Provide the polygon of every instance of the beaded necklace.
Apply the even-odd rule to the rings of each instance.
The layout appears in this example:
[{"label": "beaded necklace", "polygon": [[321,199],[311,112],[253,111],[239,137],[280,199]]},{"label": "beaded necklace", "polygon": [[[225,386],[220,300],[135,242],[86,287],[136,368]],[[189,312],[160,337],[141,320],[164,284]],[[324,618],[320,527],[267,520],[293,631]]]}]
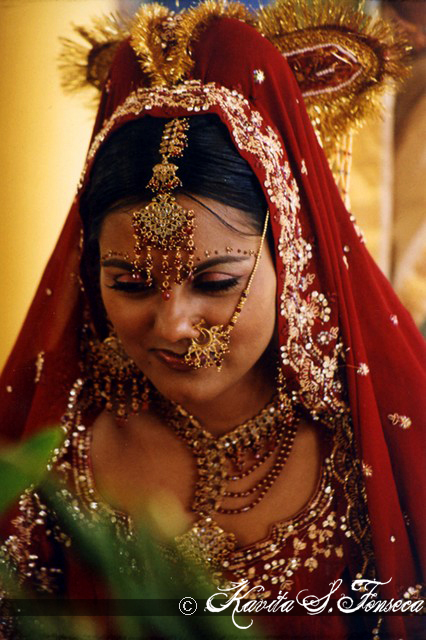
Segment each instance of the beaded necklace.
[{"label": "beaded necklace", "polygon": [[[195,418],[178,405],[173,407],[166,417],[168,423],[174,430],[178,438],[184,442],[194,455],[198,473],[192,510],[203,517],[213,513],[228,514],[237,514],[249,511],[261,501],[269,491],[280,474],[290,454],[297,430],[296,413],[290,400],[280,395],[265,407],[259,414],[225,434],[217,438],[203,428]],[[232,490],[229,485],[247,477],[267,463],[271,458],[275,458],[262,477],[245,490]],[[228,502],[248,498],[243,506],[223,506],[223,502]]]}]

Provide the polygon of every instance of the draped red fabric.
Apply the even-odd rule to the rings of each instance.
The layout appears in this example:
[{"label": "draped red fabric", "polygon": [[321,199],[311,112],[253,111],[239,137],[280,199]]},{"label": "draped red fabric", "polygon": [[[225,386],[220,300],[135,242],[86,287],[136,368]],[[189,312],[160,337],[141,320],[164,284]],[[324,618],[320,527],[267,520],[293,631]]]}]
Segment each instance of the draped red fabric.
[{"label": "draped red fabric", "polygon": [[[423,339],[387,281],[369,255],[341,199],[326,160],[306,112],[299,87],[285,59],[277,49],[249,25],[231,18],[216,18],[205,28],[193,50],[194,65],[189,79],[199,82],[187,87],[188,95],[208,96],[203,87],[210,87],[212,98],[203,112],[217,113],[228,128],[241,155],[248,161],[263,187],[269,206],[276,247],[276,263],[280,281],[277,303],[278,328],[283,357],[283,369],[290,388],[298,390],[311,416],[329,424],[345,403],[350,407],[357,456],[364,471],[364,481],[377,576],[384,584],[381,594],[387,598],[400,598],[406,589],[424,580],[426,527],[425,506],[426,432],[426,353]],[[1,378],[1,434],[16,440],[62,418],[71,384],[80,375],[79,332],[83,323],[84,297],[79,278],[80,243],[79,196],[77,196],[23,327]],[[125,41],[118,50],[102,97],[82,189],[90,177],[90,166],[104,138],[125,122],[148,114],[159,117],[196,116],[197,112],[168,88],[153,90],[152,104],[126,100],[131,93],[149,85],[129,44]],[[250,134],[258,146],[252,149],[239,138],[238,110],[240,106],[248,118],[259,113],[259,127]],[[389,616],[386,622],[394,638],[409,638],[408,623],[404,617]],[[321,317],[316,306],[318,291],[325,296],[329,311]],[[44,365],[39,380],[35,381],[38,354],[43,354]],[[336,326],[339,330],[321,344],[320,334]],[[226,95],[227,105],[214,97],[216,89]],[[290,279],[293,267],[300,270],[300,280]],[[304,252],[306,267],[300,268],[298,252]],[[256,81],[255,69],[263,71],[264,81]],[[289,237],[291,220],[297,237]],[[119,112],[116,107],[125,104],[129,107]],[[264,158],[255,151],[262,146]],[[267,151],[272,139],[277,145]],[[247,122],[256,123],[257,115]]]}]

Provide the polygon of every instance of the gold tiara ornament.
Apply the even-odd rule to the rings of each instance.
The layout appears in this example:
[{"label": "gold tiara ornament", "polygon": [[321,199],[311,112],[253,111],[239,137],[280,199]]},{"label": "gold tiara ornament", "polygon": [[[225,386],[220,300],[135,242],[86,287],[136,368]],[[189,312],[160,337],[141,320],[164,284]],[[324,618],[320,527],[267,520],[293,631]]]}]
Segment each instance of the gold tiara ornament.
[{"label": "gold tiara ornament", "polygon": [[194,225],[194,213],[180,205],[173,194],[174,190],[183,185],[177,174],[178,168],[170,159],[182,156],[187,143],[186,133],[189,127],[188,118],[176,118],[165,124],[159,151],[162,157],[161,162],[153,166],[153,174],[147,185],[155,194],[151,202],[143,208],[133,211],[132,218],[135,258],[133,264],[134,277],[144,273],[148,287],[152,284],[152,273],[153,267],[152,248],[162,251],[161,272],[162,279],[159,285],[165,298],[170,297],[170,285],[172,274],[175,283],[180,284],[190,275],[193,265],[194,243],[193,239]]},{"label": "gold tiara ornament", "polygon": [[395,25],[369,15],[365,8],[366,1],[337,0],[276,0],[252,12],[241,3],[224,0],[206,0],[196,6],[176,13],[157,3],[142,6],[131,21],[107,16],[104,26],[100,20],[90,29],[77,27],[76,32],[85,41],[84,45],[63,40],[63,50],[60,60],[64,86],[71,90],[93,85],[99,88],[104,86],[112,56],[121,40],[128,39],[151,86],[174,86],[189,78],[194,64],[193,50],[203,31],[216,19],[223,16],[236,19],[251,25],[272,43],[287,60],[299,84],[309,116],[327,156],[341,194],[348,206],[348,188],[352,135],[371,117],[383,111],[381,96],[386,87],[398,84],[409,75],[408,59],[410,51],[406,37]]}]

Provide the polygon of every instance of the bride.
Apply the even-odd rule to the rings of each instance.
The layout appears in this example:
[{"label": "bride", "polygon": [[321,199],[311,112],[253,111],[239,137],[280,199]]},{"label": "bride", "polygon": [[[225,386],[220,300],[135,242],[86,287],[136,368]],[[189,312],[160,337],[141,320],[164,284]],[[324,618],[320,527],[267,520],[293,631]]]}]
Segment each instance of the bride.
[{"label": "bride", "polygon": [[[304,106],[302,93],[329,96],[359,81],[353,57],[366,38],[341,32],[301,48],[271,28],[286,11],[284,2],[259,13],[256,23],[240,5],[205,4],[176,15],[156,5],[140,9],[127,40],[116,42],[78,195],[2,380],[8,389],[2,411],[6,431],[30,433],[62,416],[68,437],[52,463],[56,474],[78,496],[76,510],[96,519],[103,512],[130,535],[150,504],[167,516],[171,504],[180,517],[170,519],[168,532],[184,555],[209,568],[217,585],[247,580],[250,587],[262,586],[265,600],[286,592],[293,598],[304,589],[322,598],[339,579],[342,593],[356,598],[355,580],[378,580],[382,598],[420,597],[421,561],[421,497],[412,489],[425,461],[421,422],[423,397],[411,391],[421,385],[421,340],[410,318],[368,254],[339,193]],[[51,515],[42,509],[38,491],[28,491],[20,502],[20,515],[13,520],[4,547],[27,580],[49,593],[69,597],[95,597],[97,577],[62,569],[53,550],[64,543],[60,534],[52,534]],[[262,617],[266,632],[280,638],[414,638],[416,621],[405,616],[375,616],[355,621],[350,616]],[[313,61],[335,71],[311,75]],[[34,341],[34,322],[42,329]],[[35,383],[31,367],[38,363]]]}]

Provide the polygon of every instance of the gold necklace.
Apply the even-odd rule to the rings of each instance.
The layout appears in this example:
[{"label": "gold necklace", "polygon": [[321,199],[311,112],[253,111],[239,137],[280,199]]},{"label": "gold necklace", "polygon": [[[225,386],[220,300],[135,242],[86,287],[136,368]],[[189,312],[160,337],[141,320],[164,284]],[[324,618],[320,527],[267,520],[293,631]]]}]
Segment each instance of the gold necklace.
[{"label": "gold necklace", "polygon": [[[217,438],[203,428],[195,417],[176,404],[165,418],[178,437],[188,446],[195,458],[198,473],[192,510],[203,517],[216,513],[227,514],[237,514],[249,511],[261,501],[272,487],[286,463],[292,448],[297,430],[296,412],[289,398],[281,393],[256,416],[236,427],[231,431]],[[228,485],[249,476],[274,456],[275,460],[262,477],[245,490],[229,490]],[[230,501],[250,498],[243,506],[222,506],[223,501]]]}]

